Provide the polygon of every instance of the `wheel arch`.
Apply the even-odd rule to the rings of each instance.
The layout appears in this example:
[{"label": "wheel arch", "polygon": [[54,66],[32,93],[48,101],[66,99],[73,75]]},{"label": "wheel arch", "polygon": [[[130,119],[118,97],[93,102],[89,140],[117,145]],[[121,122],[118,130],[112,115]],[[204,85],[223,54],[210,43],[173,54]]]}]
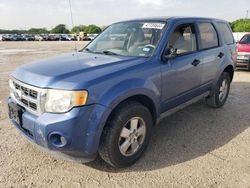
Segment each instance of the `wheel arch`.
[{"label": "wheel arch", "polygon": [[102,95],[98,101],[103,105],[109,107],[112,111],[117,108],[120,104],[125,102],[129,100],[136,101],[147,107],[150,111],[155,121],[159,117],[160,99],[160,89],[155,83],[150,80],[140,79],[136,78],[138,79],[133,79],[125,80],[116,84],[108,90]]},{"label": "wheel arch", "polygon": [[234,69],[232,65],[227,65],[229,66],[225,67],[226,68],[222,71],[225,72],[226,72],[230,75],[231,81],[232,82],[234,75]]},{"label": "wheel arch", "polygon": [[108,121],[110,119],[116,110],[121,105],[129,101],[134,101],[139,103],[147,107],[151,114],[152,116],[154,126],[155,125],[157,121],[158,115],[158,111],[156,106],[154,102],[149,96],[142,94],[135,94],[137,95],[133,95],[126,98],[121,101],[114,106],[113,107],[111,112],[108,117]]}]

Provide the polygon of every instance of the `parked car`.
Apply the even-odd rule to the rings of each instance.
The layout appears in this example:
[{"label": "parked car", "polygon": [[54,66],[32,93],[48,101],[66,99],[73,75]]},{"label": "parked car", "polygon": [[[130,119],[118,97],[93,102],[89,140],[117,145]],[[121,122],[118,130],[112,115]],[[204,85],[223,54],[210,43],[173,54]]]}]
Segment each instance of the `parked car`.
[{"label": "parked car", "polygon": [[238,54],[237,59],[237,66],[245,66],[249,72],[250,70],[250,33],[249,33],[245,35],[241,38],[241,39],[237,44],[237,49],[238,53],[236,54]]},{"label": "parked car", "polygon": [[35,41],[44,41],[45,40],[43,36],[41,35],[35,35]]},{"label": "parked car", "polygon": [[25,40],[23,36],[19,34],[13,34],[15,35],[11,35],[11,41],[24,41]]},{"label": "parked car", "polygon": [[89,34],[88,36],[90,40],[94,40],[94,38],[99,34]]},{"label": "parked car", "polygon": [[91,39],[86,32],[80,32],[78,35],[77,40],[80,41],[91,41]]},{"label": "parked car", "polygon": [[[230,84],[233,79],[236,57],[236,47],[231,30],[227,22],[218,19],[200,18],[170,17],[164,18],[141,19],[119,22],[111,25],[99,35],[82,50],[78,52],[63,55],[50,59],[43,60],[22,66],[12,73],[10,80],[10,95],[8,99],[9,111],[9,117],[16,128],[40,148],[80,162],[88,162],[94,160],[98,153],[104,161],[115,167],[123,167],[132,165],[139,159],[148,144],[153,128],[167,112],[198,98],[204,97],[207,105],[214,108],[221,108],[227,100],[230,88]],[[126,35],[118,40],[111,40],[114,35]]]},{"label": "parked car", "polygon": [[59,41],[60,39],[60,35],[54,34],[50,34],[49,36],[48,34],[47,41]]},{"label": "parked car", "polygon": [[36,38],[32,35],[22,34],[24,35],[20,35],[22,36],[22,40],[27,41],[34,41],[35,39]]},{"label": "parked car", "polygon": [[63,41],[72,41],[76,40],[74,36],[69,34],[64,34],[60,35],[60,40]]},{"label": "parked car", "polygon": [[4,35],[2,35],[2,41],[12,41],[12,35],[6,34]]},{"label": "parked car", "polygon": [[43,34],[39,35],[41,36],[43,41],[48,41],[49,39],[49,34]]}]

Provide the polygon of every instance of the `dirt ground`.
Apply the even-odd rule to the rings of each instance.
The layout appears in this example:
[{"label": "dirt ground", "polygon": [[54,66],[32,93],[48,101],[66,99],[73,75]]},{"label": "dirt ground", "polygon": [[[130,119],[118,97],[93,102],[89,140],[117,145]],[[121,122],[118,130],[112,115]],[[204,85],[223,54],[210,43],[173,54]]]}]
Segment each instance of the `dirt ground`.
[{"label": "dirt ground", "polygon": [[[74,47],[74,42],[0,42],[0,163],[0,187],[97,187],[190,187],[250,187],[250,72],[239,70],[235,72],[235,77],[231,87],[231,92],[227,102],[223,108],[219,109],[212,109],[205,106],[204,101],[200,101],[162,120],[153,134],[149,147],[143,156],[134,166],[125,169],[115,170],[107,165],[99,159],[89,164],[81,164],[64,161],[53,158],[30,145],[23,137],[9,122],[7,118],[6,103],[6,99],[8,95],[8,76],[15,68],[31,61],[61,53],[71,51]],[[79,47],[84,45],[83,41],[82,43],[76,43]]]}]

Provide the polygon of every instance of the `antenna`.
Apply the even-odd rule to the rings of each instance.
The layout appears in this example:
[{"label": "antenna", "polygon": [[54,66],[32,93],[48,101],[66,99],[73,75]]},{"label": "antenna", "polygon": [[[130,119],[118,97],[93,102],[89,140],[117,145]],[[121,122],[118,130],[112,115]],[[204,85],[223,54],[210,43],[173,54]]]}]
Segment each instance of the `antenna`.
[{"label": "antenna", "polygon": [[[72,11],[71,0],[67,0],[69,1],[69,5],[71,18],[71,23],[73,29],[74,26],[73,14]],[[74,45],[75,49],[74,49],[76,53],[77,57],[78,56],[77,51],[78,53],[76,41],[74,41]]]}]

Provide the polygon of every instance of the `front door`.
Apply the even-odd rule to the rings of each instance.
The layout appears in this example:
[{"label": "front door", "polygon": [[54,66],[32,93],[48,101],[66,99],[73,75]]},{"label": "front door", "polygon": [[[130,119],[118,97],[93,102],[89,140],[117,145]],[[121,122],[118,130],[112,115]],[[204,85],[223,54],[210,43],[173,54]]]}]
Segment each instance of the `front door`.
[{"label": "front door", "polygon": [[202,58],[200,54],[197,50],[197,38],[194,24],[190,23],[184,23],[177,25],[170,35],[164,56],[165,56],[165,62],[162,62],[161,68],[162,78],[162,112],[170,109],[188,100],[193,97],[193,91],[201,85],[201,69],[200,65]]}]

